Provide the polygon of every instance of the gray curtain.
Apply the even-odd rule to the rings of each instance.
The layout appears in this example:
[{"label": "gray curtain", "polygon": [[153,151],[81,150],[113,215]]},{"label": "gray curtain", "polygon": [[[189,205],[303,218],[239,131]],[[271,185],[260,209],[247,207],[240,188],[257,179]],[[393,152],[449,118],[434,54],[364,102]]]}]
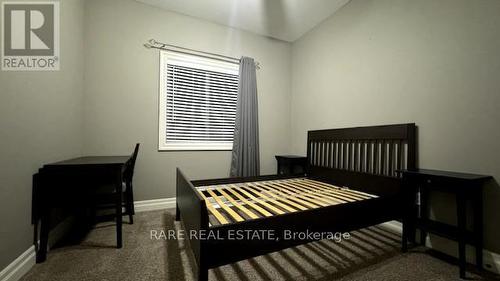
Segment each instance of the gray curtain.
[{"label": "gray curtain", "polygon": [[247,57],[242,57],[240,61],[239,76],[239,85],[237,103],[237,107],[233,145],[231,166],[230,173],[230,177],[258,176],[260,172],[259,145],[258,114],[257,88],[256,81],[256,69],[254,59]]}]

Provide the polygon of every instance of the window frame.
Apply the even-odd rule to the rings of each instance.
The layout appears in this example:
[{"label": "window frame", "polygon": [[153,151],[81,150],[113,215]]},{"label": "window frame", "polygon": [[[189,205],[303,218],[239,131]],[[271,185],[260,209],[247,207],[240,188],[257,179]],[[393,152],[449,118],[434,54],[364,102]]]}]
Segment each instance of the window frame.
[{"label": "window frame", "polygon": [[167,110],[167,87],[168,75],[166,70],[170,60],[176,65],[219,72],[229,73],[239,75],[239,64],[215,59],[194,54],[165,50],[160,50],[159,94],[158,127],[158,151],[231,151],[233,147],[233,142],[215,142],[169,143],[166,136],[167,130],[167,124],[166,120]]}]

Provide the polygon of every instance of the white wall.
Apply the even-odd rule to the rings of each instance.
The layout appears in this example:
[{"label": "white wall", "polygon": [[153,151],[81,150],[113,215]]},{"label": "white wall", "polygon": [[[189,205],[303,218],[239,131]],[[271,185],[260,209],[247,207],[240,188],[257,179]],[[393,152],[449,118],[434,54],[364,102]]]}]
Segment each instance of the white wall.
[{"label": "white wall", "polygon": [[32,176],[42,164],[80,155],[82,151],[82,142],[83,114],[82,110],[83,80],[83,4],[83,0],[66,0],[60,2],[61,16],[61,60],[60,71],[50,72],[12,72],[0,71],[0,202],[0,220],[2,225],[0,229],[0,270],[25,251],[32,245],[31,206]]},{"label": "white wall", "polygon": [[[500,178],[500,156],[498,148],[500,111],[500,1],[490,0],[475,1],[469,0],[421,0],[353,0],[330,18],[292,45],[292,80],[291,129],[292,151],[296,153],[305,153],[306,131],[312,129],[346,127],[407,122],[417,122],[418,128],[419,167],[482,173]],[[500,207],[500,189],[497,183],[488,185],[485,195],[485,218],[486,248],[500,253],[500,242],[497,238],[500,228],[497,217]],[[435,215],[448,214],[441,219],[453,222],[453,202],[443,203],[439,211],[435,205]]]},{"label": "white wall", "polygon": [[150,38],[176,45],[235,57],[250,56],[260,62],[262,67],[257,73],[260,130],[261,170],[263,174],[276,173],[274,154],[289,152],[289,144],[290,44],[159,9],[130,0],[122,1],[115,0],[103,1],[86,1],[85,20],[85,89],[84,116],[85,154],[122,154],[131,153],[135,143],[140,142],[142,147],[137,161],[134,192],[137,200],[171,197],[175,196],[175,167],[181,167],[189,177],[199,178],[228,177],[230,162],[230,152],[158,152],[158,107],[159,51],[144,48],[143,44]]}]

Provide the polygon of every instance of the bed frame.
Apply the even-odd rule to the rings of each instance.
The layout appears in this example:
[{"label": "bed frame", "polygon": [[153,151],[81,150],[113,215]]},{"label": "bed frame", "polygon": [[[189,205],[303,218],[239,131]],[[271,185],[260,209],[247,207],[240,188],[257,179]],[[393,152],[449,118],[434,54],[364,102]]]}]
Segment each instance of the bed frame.
[{"label": "bed frame", "polygon": [[[176,220],[181,220],[198,268],[198,280],[203,281],[208,280],[208,269],[310,242],[315,240],[282,239],[283,230],[295,232],[346,232],[394,220],[399,220],[403,218],[404,209],[401,203],[404,196],[401,187],[401,180],[396,170],[416,168],[416,124],[391,125],[308,131],[307,154],[308,159],[307,176],[308,180],[341,187],[347,187],[355,192],[375,195],[368,200],[362,200],[341,204],[325,206],[276,215],[220,224],[211,223],[209,217],[213,217],[213,208],[209,211],[207,207],[211,208],[206,195],[210,196],[204,189],[210,186],[219,186],[250,185],[254,183],[275,183],[288,178],[278,175],[240,178],[232,178],[191,181],[177,168],[177,183]],[[274,232],[281,239],[257,240],[252,239],[234,240],[211,237],[191,237],[190,233],[216,233],[224,238],[231,232],[248,230],[255,231],[265,230]]]}]

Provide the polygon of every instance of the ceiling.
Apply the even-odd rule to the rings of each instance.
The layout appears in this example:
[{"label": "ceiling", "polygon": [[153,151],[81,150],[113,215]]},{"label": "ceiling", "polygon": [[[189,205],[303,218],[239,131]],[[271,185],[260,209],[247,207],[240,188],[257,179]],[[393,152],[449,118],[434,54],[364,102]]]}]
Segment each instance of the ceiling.
[{"label": "ceiling", "polygon": [[135,0],[143,3],[179,13],[244,30],[290,42],[294,41],[323,21],[348,2],[350,0]]}]

